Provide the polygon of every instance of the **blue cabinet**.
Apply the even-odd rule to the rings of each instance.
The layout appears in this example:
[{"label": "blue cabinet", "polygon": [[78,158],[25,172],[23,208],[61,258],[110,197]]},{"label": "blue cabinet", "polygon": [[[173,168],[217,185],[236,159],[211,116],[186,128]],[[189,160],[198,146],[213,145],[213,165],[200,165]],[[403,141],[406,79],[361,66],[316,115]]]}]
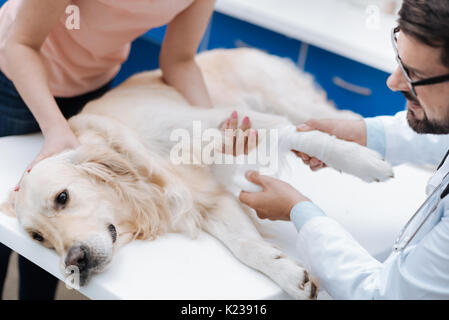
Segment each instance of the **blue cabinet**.
[{"label": "blue cabinet", "polygon": [[[161,46],[164,38],[167,27],[167,25],[165,25],[160,27],[151,29],[142,36],[142,38],[146,39],[160,46]],[[200,52],[207,49],[207,42],[209,37],[210,25],[210,23],[198,48],[198,52]]]},{"label": "blue cabinet", "polygon": [[[386,81],[389,75],[384,72],[313,46],[309,46],[304,68],[306,72],[311,73],[315,78],[317,82],[327,93],[328,99],[333,101],[339,109],[348,109],[358,113],[365,117],[380,115],[391,115],[405,108],[405,100],[402,94],[391,92],[386,85]],[[299,62],[300,51],[302,43],[296,40],[232,17],[216,12],[213,16],[209,40],[208,49],[223,48],[234,48],[244,46],[257,48],[276,55],[289,58],[295,62]]]},{"label": "blue cabinet", "polygon": [[127,61],[123,64],[120,71],[117,75],[113,81],[113,86],[116,86],[125,80],[132,75],[139,72],[151,70],[158,68],[159,54],[160,50],[160,46],[151,41],[141,37],[133,42],[131,48],[130,54]]},{"label": "blue cabinet", "polygon": [[[128,60],[123,64],[119,73],[113,81],[113,87],[118,85],[132,75],[139,72],[157,69],[159,66],[159,56],[160,50],[165,34],[167,26],[165,25],[160,27],[151,29],[133,42]],[[206,31],[198,50],[206,49],[210,25],[207,31]]]},{"label": "blue cabinet", "polygon": [[305,71],[313,74],[317,82],[327,93],[328,99],[333,101],[339,109],[349,109],[366,117],[380,115],[391,115],[405,108],[405,100],[402,94],[393,92],[387,87],[386,82],[389,74],[316,47],[310,46],[307,55],[305,66]]},{"label": "blue cabinet", "polygon": [[289,58],[295,62],[299,61],[298,60],[301,44],[301,42],[266,29],[262,28],[241,20],[216,12],[213,14],[212,23],[208,45],[208,49],[246,47],[254,47],[276,55]]},{"label": "blue cabinet", "polygon": [[167,26],[165,25],[157,28],[154,28],[145,33],[142,37],[155,43],[156,44],[160,45],[162,44],[166,29]]}]

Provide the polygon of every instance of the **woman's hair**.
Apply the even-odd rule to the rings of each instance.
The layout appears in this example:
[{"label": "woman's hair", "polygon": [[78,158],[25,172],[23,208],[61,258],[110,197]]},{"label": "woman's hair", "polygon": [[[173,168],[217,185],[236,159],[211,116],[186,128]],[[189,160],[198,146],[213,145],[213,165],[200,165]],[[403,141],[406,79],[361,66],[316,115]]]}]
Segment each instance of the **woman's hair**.
[{"label": "woman's hair", "polygon": [[400,11],[399,12],[399,26],[402,31],[408,35],[429,46],[442,48],[442,55],[441,60],[444,65],[449,67],[449,1],[445,0],[404,0]]}]

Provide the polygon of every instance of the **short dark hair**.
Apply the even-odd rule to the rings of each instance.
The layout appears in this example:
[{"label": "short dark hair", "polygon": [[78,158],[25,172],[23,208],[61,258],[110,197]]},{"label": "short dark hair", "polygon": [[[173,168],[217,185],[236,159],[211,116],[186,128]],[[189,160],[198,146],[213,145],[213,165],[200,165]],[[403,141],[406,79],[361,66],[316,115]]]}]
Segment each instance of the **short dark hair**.
[{"label": "short dark hair", "polygon": [[441,60],[444,66],[449,67],[449,1],[445,0],[404,0],[401,8],[399,12],[399,19],[398,21],[401,31],[413,37],[419,41],[429,46],[442,48],[442,55]]}]

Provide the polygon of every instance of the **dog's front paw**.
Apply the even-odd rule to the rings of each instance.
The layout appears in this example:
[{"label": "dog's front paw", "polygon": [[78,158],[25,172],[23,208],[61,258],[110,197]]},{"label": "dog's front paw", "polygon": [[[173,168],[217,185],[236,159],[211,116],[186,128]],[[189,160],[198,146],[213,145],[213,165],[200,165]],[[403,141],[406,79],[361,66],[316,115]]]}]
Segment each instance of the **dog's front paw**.
[{"label": "dog's front paw", "polygon": [[354,175],[367,182],[375,182],[385,181],[389,179],[394,177],[393,167],[387,162],[376,152],[372,150],[362,146],[355,144],[347,163],[343,165],[347,168],[345,171]]},{"label": "dog's front paw", "polygon": [[390,164],[382,159],[378,153],[357,143],[339,139],[326,133],[316,130],[308,132],[293,132],[291,128],[286,128],[291,131],[285,131],[281,147],[288,150],[293,149],[305,153],[311,157],[315,157],[320,160],[328,166],[338,170],[358,177],[367,182],[379,181],[383,181],[387,180],[393,176],[393,170]]}]

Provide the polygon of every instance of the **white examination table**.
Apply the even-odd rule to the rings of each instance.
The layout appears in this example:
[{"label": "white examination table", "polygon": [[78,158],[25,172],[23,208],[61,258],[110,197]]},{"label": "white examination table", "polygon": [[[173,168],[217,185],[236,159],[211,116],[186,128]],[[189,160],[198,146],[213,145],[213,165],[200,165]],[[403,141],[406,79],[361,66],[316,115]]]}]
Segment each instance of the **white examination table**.
[{"label": "white examination table", "polygon": [[[171,234],[161,237],[154,241],[136,241],[119,250],[108,270],[101,274],[93,276],[87,287],[80,288],[80,292],[92,299],[284,299],[288,297],[277,285],[264,275],[242,264],[218,241],[203,232],[196,241],[179,234]],[[385,183],[367,184],[353,177],[328,169],[313,173],[305,165],[298,165],[294,175],[287,180],[302,191],[307,196],[320,205],[327,215],[336,219],[372,254],[379,259],[384,259],[401,227],[413,213],[425,197],[424,191],[427,180],[431,175],[431,171],[406,165],[395,167],[396,178]],[[0,201],[6,200],[8,193],[19,179],[23,171],[38,152],[44,140],[39,133],[25,136],[0,138]],[[0,241],[62,280],[66,277],[59,271],[59,258],[54,251],[45,248],[29,239],[19,227],[16,220],[0,213]],[[295,252],[296,231],[292,223],[263,221],[262,226],[270,241],[280,246],[286,253],[299,260],[300,256]]]}]

